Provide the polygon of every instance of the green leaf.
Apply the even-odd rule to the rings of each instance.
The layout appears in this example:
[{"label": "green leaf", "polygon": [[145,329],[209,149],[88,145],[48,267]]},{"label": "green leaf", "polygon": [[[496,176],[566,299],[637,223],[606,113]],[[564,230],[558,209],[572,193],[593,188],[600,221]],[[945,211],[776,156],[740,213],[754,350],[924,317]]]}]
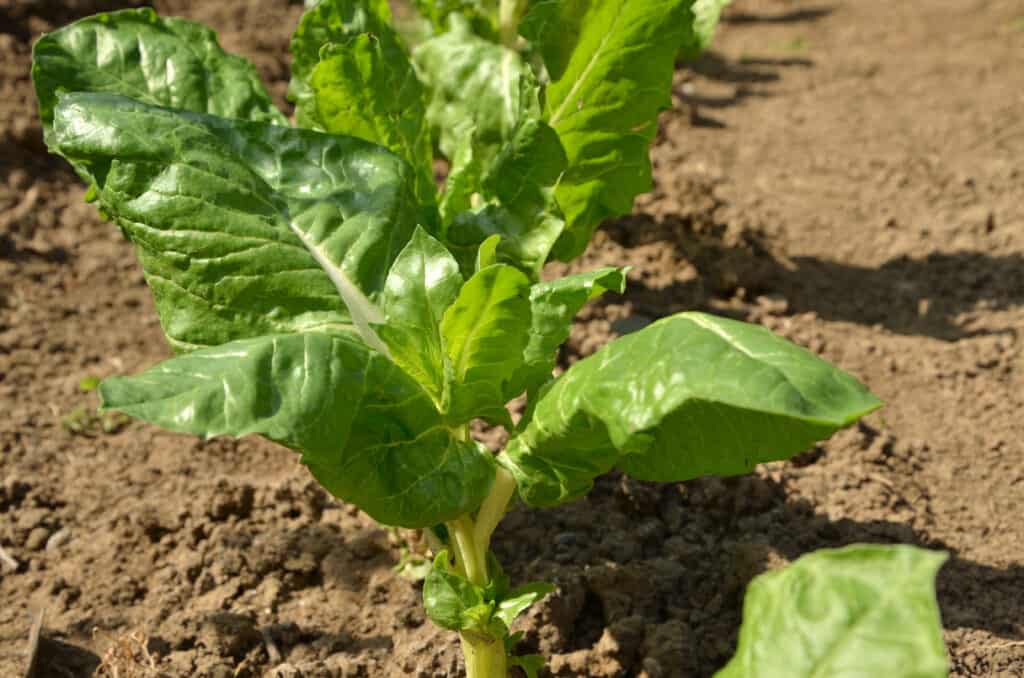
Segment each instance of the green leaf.
[{"label": "green leaf", "polygon": [[477,210],[464,212],[456,216],[444,230],[445,241],[465,272],[472,271],[478,249],[483,242],[494,235],[501,236],[496,252],[498,262],[518,267],[532,279],[536,280],[563,228],[563,221],[552,215],[538,215],[534,218],[522,218],[500,205],[489,204]]},{"label": "green leaf", "polygon": [[91,16],[40,37],[33,49],[32,73],[46,137],[50,135],[54,112],[60,92],[103,92],[123,95],[145,103],[226,117],[287,125],[287,120],[274,106],[253,65],[244,59],[224,52],[219,45],[215,33],[201,24],[175,18],[159,18],[151,8],[125,10]]},{"label": "green leaf", "polygon": [[544,657],[538,654],[514,656],[508,658],[508,664],[522,669],[528,678],[538,678],[540,672],[544,667],[546,663]]},{"label": "green leaf", "polygon": [[174,431],[204,436],[260,434],[303,453],[302,460],[328,492],[361,508],[381,523],[409,527],[423,527],[450,520],[477,508],[489,490],[494,478],[494,458],[473,443],[455,439],[426,393],[396,365],[349,335],[311,332],[246,339],[176,357],[133,377],[116,377],[105,380],[99,388],[105,409],[114,409]]},{"label": "green leaf", "polygon": [[559,348],[569,337],[573,320],[585,303],[609,291],[620,293],[624,292],[626,281],[626,269],[612,268],[604,268],[535,284],[531,289],[530,295],[531,313],[531,325],[529,342],[524,352],[524,364],[511,382],[507,395],[513,397],[524,391],[528,391],[532,402],[536,389],[551,379]]},{"label": "green leaf", "polygon": [[518,587],[501,600],[499,601],[495,616],[502,620],[506,627],[510,627],[518,616],[532,605],[556,590],[555,586],[546,582],[534,582],[529,584]]},{"label": "green leaf", "polygon": [[509,141],[524,120],[540,116],[537,81],[530,68],[516,52],[485,40],[473,34],[466,23],[453,17],[452,30],[419,45],[413,52],[414,62],[430,93],[427,115],[438,139],[441,151],[450,159],[454,159],[460,146],[469,141],[473,143],[480,167],[486,172],[501,147]]},{"label": "green leaf", "polygon": [[501,236],[496,234],[486,238],[478,247],[474,272],[478,272],[484,268],[497,264],[497,249],[501,241]]},{"label": "green leaf", "polygon": [[567,159],[557,133],[545,123],[528,117],[520,123],[510,140],[500,148],[492,164],[482,177],[481,187],[485,196],[494,198],[513,212],[528,219],[541,212],[551,209],[553,198],[546,189],[556,183],[567,165]]},{"label": "green leaf", "polygon": [[498,264],[482,270],[471,277],[462,288],[456,300],[444,313],[441,330],[447,354],[451,362],[453,376],[452,399],[449,414],[452,423],[462,423],[477,416],[510,425],[509,416],[505,408],[504,385],[522,363],[522,355],[527,343],[530,318],[529,281],[523,273],[510,266]]},{"label": "green leaf", "polygon": [[384,148],[357,139],[157,108],[111,94],[65,94],[56,110],[51,149],[80,166],[92,183],[101,208],[136,243],[167,337],[176,349],[186,350],[264,334],[355,327],[370,345],[386,351],[369,326],[384,319],[376,303],[392,263],[410,238],[418,218],[410,167]]},{"label": "green leaf", "polygon": [[776,336],[763,327],[698,313],[683,313],[660,320],[642,330],[616,340],[594,355],[575,364],[539,398],[531,423],[510,444],[502,460],[517,479],[521,496],[529,505],[550,506],[582,496],[591,488],[594,477],[616,466],[640,480],[681,481],[705,475],[728,475],[749,472],[757,463],[787,459],[880,406],[880,402],[856,380],[811,353]]},{"label": "green leaf", "polygon": [[694,19],[694,29],[691,43],[684,46],[684,56],[691,58],[695,57],[711,43],[718,25],[721,14],[725,7],[730,4],[733,0],[694,0],[692,8]]},{"label": "green leaf", "polygon": [[715,678],[808,678],[831,676],[906,678],[945,678],[949,673],[940,615],[934,591],[935,577],[947,555],[907,546],[856,545],[836,550],[822,550],[803,557],[786,568],[761,575],[751,583],[746,594],[737,654]]},{"label": "green leaf", "polygon": [[381,33],[359,35],[344,44],[332,44],[322,49],[320,62],[313,70],[310,81],[314,93],[312,98],[303,101],[302,106],[315,105],[315,111],[301,111],[304,119],[315,121],[314,128],[333,134],[349,135],[384,145],[411,164],[418,174],[417,195],[422,204],[433,204],[436,191],[432,171],[433,147],[425,112],[425,94],[408,58],[396,35],[391,30]]},{"label": "green leaf", "polygon": [[414,5],[421,15],[429,21],[431,26],[436,33],[444,33],[449,27],[449,19],[455,14],[458,20],[466,20],[474,33],[492,42],[498,40],[498,19],[497,12],[498,2],[491,0],[414,0]]},{"label": "green leaf", "polygon": [[545,120],[557,131],[568,158],[568,167],[554,193],[567,221],[567,230],[554,250],[557,257],[568,260],[582,252],[596,226],[604,219],[631,212],[634,197],[651,189],[651,168],[647,150],[656,133],[658,112],[671,106],[670,89],[677,51],[692,36],[693,20],[689,0],[546,0],[533,4],[519,29],[542,53],[551,81],[545,91]]},{"label": "green leaf", "polygon": [[436,624],[442,628],[455,631],[461,630],[465,624],[467,611],[484,604],[482,591],[466,579],[450,573],[448,568],[449,554],[443,549],[435,558],[432,569],[424,581],[423,594],[424,606],[428,616]]},{"label": "green leaf", "polygon": [[424,387],[438,406],[444,402],[445,372],[446,358],[441,339],[440,326],[444,312],[455,300],[463,283],[457,262],[443,245],[418,227],[412,238],[396,259],[388,275],[381,301],[386,317],[386,323],[375,328],[390,350],[391,358]]}]

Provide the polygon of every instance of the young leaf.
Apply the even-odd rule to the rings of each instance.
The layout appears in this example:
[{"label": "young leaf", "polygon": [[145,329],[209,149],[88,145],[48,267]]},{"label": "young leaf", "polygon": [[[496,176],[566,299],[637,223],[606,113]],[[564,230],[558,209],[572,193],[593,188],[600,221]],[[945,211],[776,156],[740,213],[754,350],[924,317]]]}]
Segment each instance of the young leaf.
[{"label": "young leaf", "polygon": [[550,209],[553,199],[545,189],[554,185],[566,168],[567,160],[557,133],[544,122],[528,117],[520,123],[513,133],[512,138],[500,148],[492,164],[483,175],[481,185],[484,195],[496,199],[510,210],[529,220],[536,214]]},{"label": "young leaf", "polygon": [[424,387],[437,405],[441,405],[444,399],[446,357],[442,346],[440,326],[444,312],[456,298],[463,283],[458,264],[444,246],[425,232],[420,227],[392,265],[381,300],[387,322],[375,328],[389,349],[392,359]]},{"label": "young leaf", "polygon": [[460,19],[466,19],[474,33],[492,42],[498,40],[497,3],[492,0],[414,0],[414,4],[419,13],[430,22],[431,26],[436,33],[443,33],[449,28],[449,19],[454,13]]},{"label": "young leaf", "polygon": [[425,94],[409,60],[393,32],[359,35],[344,44],[332,44],[321,50],[320,59],[309,78],[314,96],[302,102],[303,107],[313,104],[315,111],[302,110],[304,118],[315,122],[314,128],[333,134],[349,135],[384,145],[407,161],[416,170],[418,179],[417,194],[422,204],[433,203],[436,190],[432,169],[433,149],[430,131],[425,115]]},{"label": "young leaf", "polygon": [[820,676],[853,676],[897,678],[946,678],[948,669],[940,616],[934,589],[935,576],[947,555],[906,546],[856,545],[836,550],[822,550],[803,557],[786,568],[758,576],[747,589],[737,652],[726,667],[714,675],[718,678],[814,678]]},{"label": "young leaf", "polygon": [[425,610],[432,621],[442,628],[455,631],[461,630],[465,623],[466,611],[484,604],[482,591],[464,578],[450,573],[448,567],[449,556],[447,551],[443,550],[435,557],[432,569],[424,581],[423,596]]},{"label": "young leaf", "polygon": [[625,269],[604,268],[535,284],[531,289],[530,295],[531,311],[531,325],[529,342],[524,352],[524,363],[511,381],[507,395],[513,397],[524,391],[529,391],[532,401],[535,390],[551,379],[559,348],[569,337],[573,319],[586,302],[610,291],[622,293],[626,285]]},{"label": "young leaf", "polygon": [[527,343],[530,318],[529,281],[523,273],[510,266],[498,264],[482,270],[470,278],[462,288],[455,302],[445,311],[441,326],[442,335],[453,372],[453,383],[449,416],[452,423],[462,423],[477,416],[508,424],[509,415],[505,409],[504,384],[522,363],[522,355]]},{"label": "young leaf", "polygon": [[45,133],[49,136],[59,92],[103,92],[123,95],[145,103],[226,117],[287,125],[287,120],[274,106],[253,65],[243,58],[225,53],[218,44],[215,32],[200,24],[176,18],[159,18],[151,8],[140,8],[100,14],[83,19],[41,37],[34,46],[32,74]]},{"label": "young leaf", "polygon": [[519,268],[534,280],[538,278],[550,251],[562,231],[563,222],[553,215],[538,215],[533,218],[522,218],[500,205],[489,204],[477,210],[464,212],[456,216],[446,228],[444,232],[445,241],[464,271],[472,271],[478,249],[485,240],[496,235],[501,237],[496,251],[497,261]]},{"label": "young leaf", "polygon": [[714,36],[723,9],[730,4],[733,0],[694,0],[692,10],[694,17],[694,29],[690,44],[684,45],[684,55],[690,58],[695,57],[710,44]]},{"label": "young leaf", "polygon": [[314,91],[310,81],[315,68],[319,62],[322,48],[331,43],[343,44],[361,34],[394,35],[391,25],[391,13],[387,0],[323,0],[316,3],[303,14],[290,42],[290,50],[293,58],[291,68],[292,75],[288,89],[288,97],[296,106],[296,123],[303,127],[315,127],[317,121],[308,114],[315,112]]},{"label": "young leaf", "polygon": [[512,440],[502,460],[517,479],[521,497],[530,505],[551,506],[586,494],[596,476],[616,466],[643,480],[680,481],[704,475],[727,475],[747,472],[760,462],[786,459],[877,408],[881,403],[856,380],[811,353],[776,336],[762,327],[698,313],[683,313],[659,321],[638,332],[617,339],[596,354],[575,364],[539,398],[533,418],[520,436]]},{"label": "young leaf", "polygon": [[518,616],[532,605],[542,599],[548,594],[556,590],[555,586],[546,582],[535,582],[518,587],[498,602],[498,607],[494,615],[503,621],[506,627],[511,627],[512,623]]},{"label": "young leaf", "polygon": [[375,303],[393,261],[410,237],[418,220],[410,167],[385,149],[360,140],[265,124],[230,120],[149,106],[121,97],[102,94],[65,94],[56,110],[51,149],[79,165],[94,185],[100,206],[136,244],[169,342],[180,350],[221,344],[229,340],[275,333],[355,326],[367,342],[385,351],[369,325],[384,319]]},{"label": "young leaf", "polygon": [[509,657],[508,660],[509,665],[521,668],[528,678],[538,678],[540,671],[545,667],[545,660],[543,656],[535,654],[523,655]]},{"label": "young leaf", "polygon": [[671,106],[670,91],[675,55],[693,31],[693,17],[688,0],[543,0],[532,5],[519,30],[541,51],[551,80],[545,92],[545,120],[557,131],[568,158],[568,167],[554,193],[567,221],[567,229],[555,249],[555,256],[567,260],[581,253],[595,228],[603,219],[630,212],[635,196],[650,189],[652,174],[647,150],[656,132],[658,111]]},{"label": "young leaf", "polygon": [[333,494],[356,505],[384,524],[421,528],[458,517],[479,506],[494,480],[494,463],[490,454],[471,443],[455,439],[425,392],[397,366],[350,335],[312,332],[245,339],[175,357],[136,376],[107,378],[99,387],[105,410],[117,410],[171,430],[204,436],[260,434],[302,452],[302,460],[321,484]]}]

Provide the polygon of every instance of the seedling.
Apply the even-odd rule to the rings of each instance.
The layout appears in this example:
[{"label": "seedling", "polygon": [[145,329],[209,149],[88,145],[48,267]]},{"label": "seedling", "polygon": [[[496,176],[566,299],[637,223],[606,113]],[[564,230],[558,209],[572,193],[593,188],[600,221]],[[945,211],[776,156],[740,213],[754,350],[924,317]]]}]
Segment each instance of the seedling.
[{"label": "seedling", "polygon": [[[136,246],[169,344],[179,354],[136,376],[107,378],[98,388],[107,410],[117,410],[169,429],[203,436],[260,434],[300,452],[307,468],[331,494],[358,506],[381,524],[418,529],[434,544],[423,600],[431,620],[460,634],[470,678],[503,678],[513,665],[534,676],[544,662],[514,654],[513,620],[553,589],[541,582],[513,588],[489,550],[492,533],[516,496],[531,506],[554,506],[584,496],[596,477],[614,468],[648,481],[749,472],[758,462],[787,459],[880,405],[858,381],[813,355],[756,326],[692,312],[667,317],[614,342],[553,379],[557,348],[567,337],[575,314],[590,298],[623,291],[626,271],[615,267],[541,281],[541,267],[552,258],[570,260],[582,251],[602,219],[630,211],[636,194],[649,189],[652,170],[647,155],[661,109],[667,108],[675,57],[705,44],[722,3],[720,0],[548,0],[419,4],[431,22],[428,36],[411,52],[393,27],[385,0],[324,0],[303,15],[291,45],[296,128],[272,104],[253,67],[224,52],[206,27],[179,19],[160,18],[149,9],[92,16],[44,37],[35,45],[33,73],[46,140],[90,186],[88,195]],[[832,647],[843,634],[888,631],[895,616],[862,622],[846,613],[872,598],[863,586],[844,598],[825,586],[810,589],[793,621],[825,603],[836,616],[827,638],[812,627],[802,636]],[[856,568],[895,558],[894,571],[934,574],[934,568],[898,568],[922,554],[848,551],[848,585]],[[509,446],[495,456],[470,436],[469,424],[478,418],[506,428]],[[935,607],[920,605],[900,617],[898,633],[932,633]],[[439,154],[450,163],[444,187],[439,193],[431,164]],[[760,630],[744,631],[741,654],[757,657]],[[906,600],[904,589],[884,589],[879,605]],[[506,407],[525,393],[525,410],[517,421]],[[725,675],[751,675],[735,661]]]}]

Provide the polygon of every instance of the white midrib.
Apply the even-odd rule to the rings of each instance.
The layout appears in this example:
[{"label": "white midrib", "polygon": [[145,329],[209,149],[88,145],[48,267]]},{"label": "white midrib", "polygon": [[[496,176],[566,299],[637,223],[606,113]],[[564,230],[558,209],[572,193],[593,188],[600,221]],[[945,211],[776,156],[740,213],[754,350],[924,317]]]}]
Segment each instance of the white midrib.
[{"label": "white midrib", "polygon": [[338,266],[334,264],[318,246],[303,232],[290,222],[290,227],[331,280],[348,309],[357,332],[367,345],[390,358],[388,349],[371,327],[371,323],[381,323],[385,320],[382,312],[372,303]]}]

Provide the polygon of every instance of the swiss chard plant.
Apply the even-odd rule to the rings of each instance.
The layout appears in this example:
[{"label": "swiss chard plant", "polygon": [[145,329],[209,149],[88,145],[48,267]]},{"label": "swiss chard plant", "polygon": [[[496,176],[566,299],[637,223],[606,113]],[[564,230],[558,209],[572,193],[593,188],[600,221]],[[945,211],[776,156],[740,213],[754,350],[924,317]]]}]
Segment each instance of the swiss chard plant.
[{"label": "swiss chard plant", "polygon": [[[419,0],[428,27],[413,50],[395,29],[385,0],[324,0],[306,10],[292,39],[294,124],[275,107],[251,64],[220,49],[212,30],[145,9],[99,14],[42,37],[35,46],[33,72],[46,141],[89,184],[87,198],[134,243],[174,357],[135,376],[108,377],[99,388],[104,406],[177,431],[203,436],[259,434],[300,452],[302,461],[325,489],[386,525],[424,529],[436,555],[422,593],[432,621],[459,633],[470,678],[503,678],[514,665],[535,676],[543,660],[515,655],[514,619],[553,588],[542,582],[513,587],[488,549],[492,533],[516,497],[532,507],[556,506],[587,494],[597,476],[615,468],[644,480],[671,481],[747,472],[760,462],[787,459],[880,406],[857,380],[760,327],[698,313],[676,314],[619,339],[554,378],[557,354],[575,315],[589,299],[625,288],[625,270],[607,268],[545,281],[540,274],[546,261],[578,256],[602,219],[626,213],[652,180],[648,149],[669,96],[676,55],[699,50],[709,38],[723,0]],[[860,675],[938,676],[945,664],[931,584],[937,557],[910,549],[860,548],[808,557],[783,572],[766,575],[750,589],[739,652],[722,676],[837,675],[864,661]],[[508,430],[509,445],[496,456],[473,439],[468,425],[478,418]],[[438,190],[434,167],[440,157],[447,161],[446,179]],[[525,398],[522,415],[514,419],[507,403]]]}]

